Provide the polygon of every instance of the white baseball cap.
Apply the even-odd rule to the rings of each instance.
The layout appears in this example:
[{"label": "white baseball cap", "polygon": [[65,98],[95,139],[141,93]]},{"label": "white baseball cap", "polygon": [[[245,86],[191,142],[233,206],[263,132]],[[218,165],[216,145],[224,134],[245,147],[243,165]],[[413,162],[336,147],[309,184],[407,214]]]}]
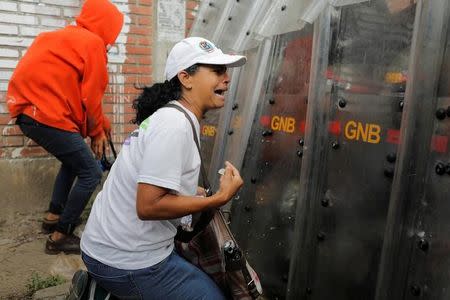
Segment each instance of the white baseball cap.
[{"label": "white baseball cap", "polygon": [[165,70],[165,75],[167,80],[170,80],[176,76],[180,71],[184,70],[193,65],[198,63],[200,64],[223,65],[230,67],[238,67],[244,65],[246,62],[246,56],[225,54],[211,42],[205,38],[197,37],[190,37],[182,40],[174,45],[167,58]]}]

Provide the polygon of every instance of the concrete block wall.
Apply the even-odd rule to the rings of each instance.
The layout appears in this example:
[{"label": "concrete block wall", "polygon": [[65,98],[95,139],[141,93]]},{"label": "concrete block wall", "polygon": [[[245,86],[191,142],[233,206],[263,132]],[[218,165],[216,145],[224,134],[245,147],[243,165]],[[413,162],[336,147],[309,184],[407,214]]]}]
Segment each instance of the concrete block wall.
[{"label": "concrete block wall", "polygon": [[[84,0],[0,0],[0,195],[0,207],[0,219],[13,212],[47,207],[59,163],[43,149],[22,134],[20,130],[9,116],[5,98],[8,82],[16,65],[36,36],[41,32],[57,29],[74,22]],[[152,52],[158,42],[155,38],[157,29],[154,24],[156,0],[112,0],[125,15],[125,24],[115,46],[108,52],[109,84],[103,102],[103,108],[113,124],[113,141],[118,151],[125,137],[136,127],[129,122],[134,118],[134,112],[131,106],[133,100],[139,92],[134,86],[150,85],[153,81],[152,75],[153,69]],[[200,0],[178,0],[186,3],[186,35],[192,25]]]}]

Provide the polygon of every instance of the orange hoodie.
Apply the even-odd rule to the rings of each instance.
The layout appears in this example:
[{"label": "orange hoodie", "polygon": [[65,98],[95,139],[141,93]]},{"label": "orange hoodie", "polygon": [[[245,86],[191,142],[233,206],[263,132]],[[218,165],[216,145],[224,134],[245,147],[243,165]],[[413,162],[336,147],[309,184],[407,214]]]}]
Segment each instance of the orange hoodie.
[{"label": "orange hoodie", "polygon": [[123,14],[108,0],[86,0],[79,15],[76,19],[77,26],[71,25],[59,30],[39,34],[18,64],[10,80],[6,97],[11,118],[21,114],[25,114],[39,122],[49,126],[72,132],[78,132],[84,137],[88,136],[93,137],[103,134],[103,130],[110,130],[110,123],[102,111],[102,99],[108,82],[106,46],[114,43],[123,25]]}]

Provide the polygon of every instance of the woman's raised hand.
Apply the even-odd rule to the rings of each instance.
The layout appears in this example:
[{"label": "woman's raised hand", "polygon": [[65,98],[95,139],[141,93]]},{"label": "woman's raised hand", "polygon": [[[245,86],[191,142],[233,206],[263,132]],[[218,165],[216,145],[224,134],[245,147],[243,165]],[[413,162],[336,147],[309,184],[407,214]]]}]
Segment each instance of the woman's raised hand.
[{"label": "woman's raised hand", "polygon": [[225,170],[223,174],[220,179],[220,185],[219,189],[217,193],[221,196],[219,206],[223,205],[232,199],[232,198],[243,184],[243,181],[238,170],[229,162],[227,160],[225,163]]}]

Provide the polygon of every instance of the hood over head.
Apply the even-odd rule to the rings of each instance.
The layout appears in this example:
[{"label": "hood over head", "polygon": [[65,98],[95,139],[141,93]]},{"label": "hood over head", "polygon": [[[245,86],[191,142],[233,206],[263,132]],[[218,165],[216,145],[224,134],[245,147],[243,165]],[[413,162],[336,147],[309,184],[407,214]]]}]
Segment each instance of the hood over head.
[{"label": "hood over head", "polygon": [[106,45],[113,45],[119,34],[123,25],[124,16],[112,2],[108,0],[86,0],[81,10],[80,14],[76,19],[76,23],[80,26],[98,35],[103,39]]}]

